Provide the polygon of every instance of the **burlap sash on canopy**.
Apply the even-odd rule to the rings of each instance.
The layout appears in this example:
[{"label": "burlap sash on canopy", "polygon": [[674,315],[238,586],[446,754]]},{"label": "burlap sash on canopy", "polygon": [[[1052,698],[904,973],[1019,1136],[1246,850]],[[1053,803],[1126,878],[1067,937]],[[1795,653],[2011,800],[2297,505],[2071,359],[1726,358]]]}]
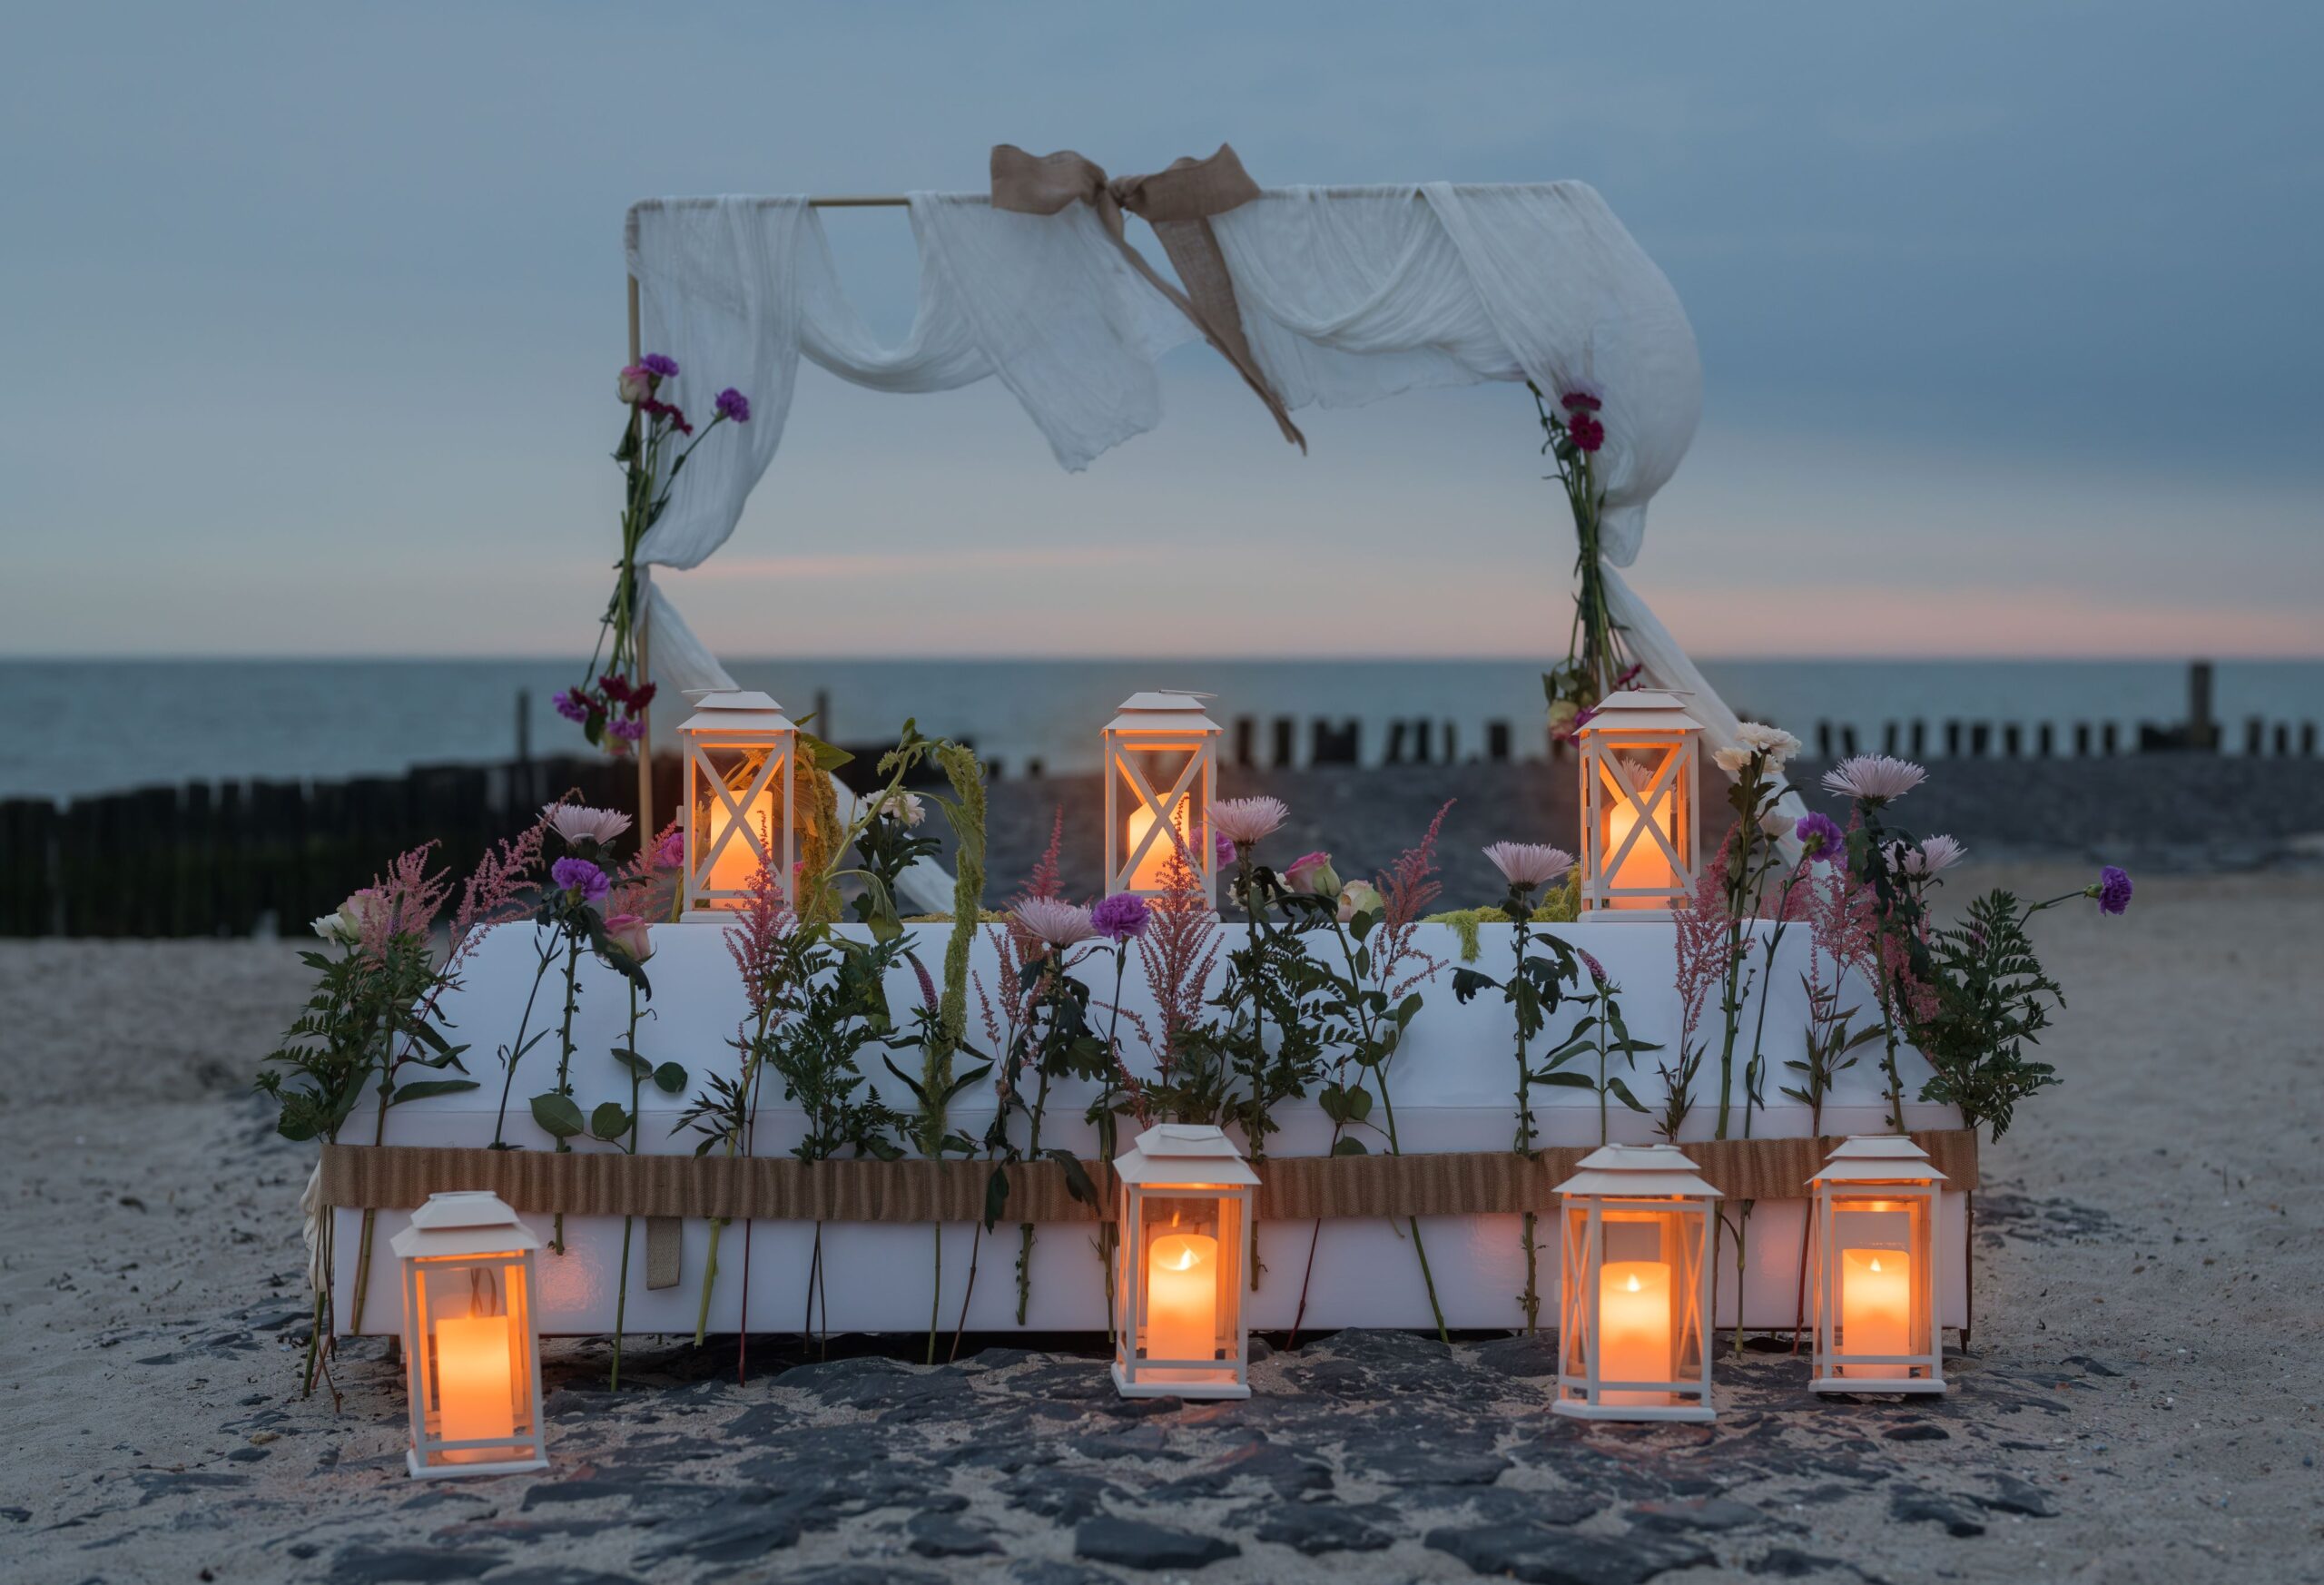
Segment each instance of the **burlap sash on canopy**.
[{"label": "burlap sash on canopy", "polygon": [[[410,1208],[436,1192],[488,1188],[520,1211],[572,1215],[846,1222],[965,1223],[982,1217],[991,1163],[973,1161],[834,1161],[504,1151],[479,1148],[334,1145],[323,1148],[323,1202],[346,1208]],[[1571,1175],[1590,1147],[1546,1148],[1530,1162],[1503,1151],[1288,1158],[1261,1162],[1258,1214],[1263,1220],[1510,1214],[1551,1207],[1555,1185]],[[1838,1140],[1799,1137],[1687,1142],[1683,1147],[1705,1178],[1732,1199],[1797,1198]],[[1043,1162],[1006,1166],[1011,1185],[1004,1221],[1061,1223],[1099,1219],[1099,1211],[1072,1198],[1060,1167]],[[1973,1128],[1913,1132],[1954,1191],[1975,1188],[1979,1145]],[[1111,1211],[1115,1195],[1111,1170],[1087,1165]]]}]

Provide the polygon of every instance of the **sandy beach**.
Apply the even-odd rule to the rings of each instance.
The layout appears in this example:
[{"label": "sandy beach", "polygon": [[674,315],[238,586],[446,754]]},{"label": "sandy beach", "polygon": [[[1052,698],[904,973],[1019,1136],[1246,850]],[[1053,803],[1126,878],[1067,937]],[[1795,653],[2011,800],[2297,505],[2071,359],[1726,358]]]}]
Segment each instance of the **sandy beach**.
[{"label": "sandy beach", "polygon": [[[749,1383],[733,1383],[733,1342],[634,1348],[636,1387],[607,1395],[599,1342],[551,1344],[551,1470],[539,1476],[423,1487],[403,1474],[403,1386],[374,1342],[341,1353],[332,1397],[295,1393],[306,1312],[296,1203],[311,1152],[277,1140],[247,1078],[307,989],[290,942],[0,942],[1,1316],[9,1422],[0,1526],[11,1580],[569,1582],[619,1580],[1339,1580],[1735,1579],[2163,1581],[2324,1580],[2324,1373],[2315,1363],[2324,1238],[2324,1007],[2314,979],[2324,876],[2284,872],[2146,878],[2127,917],[2065,908],[2039,920],[2039,939],[2072,1003],[2043,1048],[2064,1076],[1987,1155],[1978,1206],[1977,1326],[1944,1402],[1811,1403],[1787,1341],[1720,1368],[1722,1419],[1712,1428],[1577,1427],[1546,1413],[1548,1356],[1535,1344],[1343,1333],[1263,1360],[1247,1405],[1120,1405],[1088,1354],[999,1346],[931,1372],[853,1339],[811,1363],[784,1338],[755,1343]],[[1999,881],[2043,896],[2083,883],[2083,870],[1962,870],[1954,896]]]}]

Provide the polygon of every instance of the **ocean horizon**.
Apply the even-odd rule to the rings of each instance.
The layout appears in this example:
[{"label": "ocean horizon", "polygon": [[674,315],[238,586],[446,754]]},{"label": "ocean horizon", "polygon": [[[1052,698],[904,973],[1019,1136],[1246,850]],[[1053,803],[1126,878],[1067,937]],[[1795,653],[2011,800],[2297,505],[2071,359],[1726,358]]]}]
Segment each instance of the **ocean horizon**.
[{"label": "ocean horizon", "polygon": [[[579,659],[93,657],[0,659],[0,796],[68,798],[153,784],[393,774],[419,763],[505,762],[523,749],[537,757],[588,751],[576,728],[554,714],[553,694],[582,679]],[[1541,662],[1506,658],[978,657],[878,658],[764,657],[727,662],[740,684],[770,691],[797,717],[818,712],[818,733],[851,745],[891,741],[908,716],[925,733],[966,738],[1006,773],[1093,769],[1099,730],[1127,694],[1157,686],[1210,693],[1217,720],[1294,718],[1303,761],[1311,720],[1360,724],[1362,763],[1382,761],[1391,722],[1431,722],[1438,758],[1449,730],[1456,757],[1482,754],[1489,724],[1508,723],[1517,758],[1541,753]],[[1864,746],[1878,746],[1886,724],[1964,722],[2053,727],[2063,748],[2076,724],[2112,725],[2132,743],[2141,724],[2176,724],[2188,714],[2187,660],[1912,659],[1700,659],[1705,677],[1739,714],[1779,724],[1811,742],[1818,723],[1854,729]],[[2324,660],[2223,660],[2215,664],[2213,709],[2227,753],[2241,748],[2245,721],[2299,724],[2324,719]]]}]

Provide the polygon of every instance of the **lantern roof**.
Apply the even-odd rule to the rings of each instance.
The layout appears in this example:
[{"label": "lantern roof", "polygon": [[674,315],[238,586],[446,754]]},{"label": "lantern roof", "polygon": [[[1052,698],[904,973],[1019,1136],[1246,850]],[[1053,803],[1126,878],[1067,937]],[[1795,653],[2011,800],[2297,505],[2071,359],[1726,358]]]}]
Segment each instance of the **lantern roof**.
[{"label": "lantern roof", "polygon": [[1108,724],[1107,732],[1159,732],[1217,733],[1221,729],[1206,714],[1203,705],[1211,694],[1183,691],[1167,690],[1136,692],[1118,707],[1121,713]]},{"label": "lantern roof", "polygon": [[1259,1179],[1222,1129],[1213,1126],[1164,1123],[1145,1130],[1113,1165],[1125,1184],[1150,1186],[1187,1185],[1257,1186]]},{"label": "lantern roof", "polygon": [[796,725],[783,714],[782,706],[768,694],[754,690],[685,690],[696,712],[681,725],[681,732],[740,733],[796,733]]},{"label": "lantern roof", "polygon": [[411,1213],[410,1225],[390,1240],[392,1250],[400,1258],[521,1253],[539,1248],[540,1241],[505,1202],[488,1190],[433,1193],[425,1203]]},{"label": "lantern roof", "polygon": [[1904,1135],[1849,1136],[1836,1147],[1823,1167],[1809,1181],[1809,1185],[1827,1182],[1856,1182],[1945,1181],[1945,1175],[1935,1168],[1924,1148]]},{"label": "lantern roof", "polygon": [[1576,730],[1578,734],[1632,731],[1687,732],[1701,730],[1701,724],[1688,714],[1684,694],[1673,691],[1654,689],[1621,689],[1607,695]]},{"label": "lantern roof", "polygon": [[1582,1159],[1575,1175],[1556,1186],[1559,1195],[1643,1197],[1679,1196],[1703,1198],[1722,1198],[1721,1192],[1700,1177],[1695,1163],[1679,1149],[1669,1144],[1616,1145],[1603,1146]]}]

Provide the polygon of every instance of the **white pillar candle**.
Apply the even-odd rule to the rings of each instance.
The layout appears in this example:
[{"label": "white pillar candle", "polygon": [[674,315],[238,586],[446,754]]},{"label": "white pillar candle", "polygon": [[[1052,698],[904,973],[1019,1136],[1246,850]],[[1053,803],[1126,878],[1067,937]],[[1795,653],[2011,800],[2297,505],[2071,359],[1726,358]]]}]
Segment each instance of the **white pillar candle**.
[{"label": "white pillar candle", "polygon": [[1151,1246],[1147,1268],[1147,1357],[1153,1360],[1212,1361],[1216,1355],[1218,1266],[1216,1239],[1199,1234],[1172,1234],[1157,1237]]}]

